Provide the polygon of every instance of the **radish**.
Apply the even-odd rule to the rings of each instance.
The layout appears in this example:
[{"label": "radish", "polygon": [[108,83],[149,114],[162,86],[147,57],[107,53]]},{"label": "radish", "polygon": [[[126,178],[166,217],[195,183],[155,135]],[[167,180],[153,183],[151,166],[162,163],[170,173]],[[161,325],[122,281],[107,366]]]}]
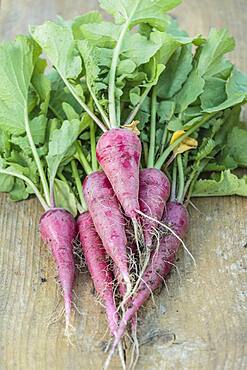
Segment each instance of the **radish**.
[{"label": "radish", "polygon": [[[164,212],[166,202],[169,197],[170,193],[170,183],[168,179],[165,174],[161,171],[154,168],[148,168],[140,170],[140,189],[139,194],[140,210],[145,214],[151,217],[160,221]],[[150,248],[152,244],[153,235],[153,231],[157,228],[157,223],[153,220],[147,219],[149,218],[142,217],[142,224],[145,242],[146,246]]]},{"label": "radish", "polygon": [[53,208],[44,213],[40,220],[40,232],[42,240],[47,244],[55,260],[58,270],[59,279],[63,290],[65,306],[66,329],[68,328],[71,310],[72,296],[72,290],[75,272],[73,253],[73,241],[76,235],[76,223],[73,216],[66,210],[58,208]]},{"label": "radish", "polygon": [[127,216],[135,221],[136,218],[136,211],[139,210],[139,202],[138,198],[139,192],[139,168],[141,153],[141,143],[137,135],[129,130],[125,129],[118,128],[112,129],[101,136],[97,144],[96,151],[97,158],[111,184],[114,191]]},{"label": "radish", "polygon": [[189,216],[186,208],[180,203],[174,201],[168,203],[164,217],[163,222],[170,225],[170,227],[176,235],[169,233],[164,235],[160,240],[159,249],[153,251],[149,265],[143,274],[142,281],[134,297],[132,298],[131,303],[127,309],[119,325],[119,328],[110,355],[111,356],[118,343],[124,334],[128,322],[137,312],[149,297],[153,291],[159,287],[164,279],[170,271],[180,244],[178,237],[182,240],[185,236],[189,225]]},{"label": "radish", "polygon": [[128,270],[126,246],[127,244],[127,240],[125,230],[125,221],[120,209],[120,207],[110,183],[103,171],[96,171],[85,178],[83,185],[83,190],[86,202],[96,230],[100,237],[107,253],[112,259],[118,268],[123,279],[127,287],[127,291],[131,289],[131,284]]},{"label": "radish", "polygon": [[117,309],[115,303],[113,291],[113,278],[108,265],[106,257],[107,256],[101,240],[95,228],[89,212],[85,212],[80,215],[77,222],[80,240],[85,259],[95,288],[97,292],[104,302],[110,330],[112,335],[115,335],[117,330],[118,320]]}]

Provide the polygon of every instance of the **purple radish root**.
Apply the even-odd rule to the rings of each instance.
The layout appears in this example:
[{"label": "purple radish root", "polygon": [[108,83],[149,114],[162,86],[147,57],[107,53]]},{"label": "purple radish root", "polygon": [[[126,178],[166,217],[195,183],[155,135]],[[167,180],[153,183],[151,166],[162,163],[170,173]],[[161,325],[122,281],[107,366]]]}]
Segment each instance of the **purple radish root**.
[{"label": "purple radish root", "polygon": [[53,208],[44,213],[41,217],[39,227],[42,240],[47,244],[55,260],[58,272],[59,280],[63,291],[65,308],[66,330],[68,329],[69,325],[71,311],[72,297],[72,293],[75,271],[73,252],[73,241],[76,236],[76,223],[73,216],[66,210],[58,208]]},{"label": "purple radish root", "polygon": [[127,250],[126,252],[127,241],[125,229],[125,221],[118,202],[110,183],[103,171],[98,171],[86,177],[83,184],[83,190],[86,202],[96,230],[100,237],[107,253],[112,259],[117,266],[126,285],[128,293],[131,291],[131,283],[128,269],[127,258]]}]

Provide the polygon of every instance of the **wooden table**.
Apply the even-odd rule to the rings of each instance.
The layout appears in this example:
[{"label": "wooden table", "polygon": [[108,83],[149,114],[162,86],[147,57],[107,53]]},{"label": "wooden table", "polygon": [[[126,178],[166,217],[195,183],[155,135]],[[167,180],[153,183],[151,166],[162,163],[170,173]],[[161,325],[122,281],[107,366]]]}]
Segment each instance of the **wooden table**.
[{"label": "wooden table", "polygon": [[[177,261],[178,273],[175,268],[165,288],[155,298],[156,308],[150,300],[140,316],[139,332],[140,340],[143,344],[138,369],[157,370],[171,369],[230,370],[242,370],[247,368],[246,323],[246,294],[244,290],[246,282],[247,203],[246,199],[230,197],[199,200],[195,202],[201,213],[191,208],[191,229],[186,242],[197,262],[196,269],[188,255],[181,250]],[[53,262],[39,238],[38,225],[41,209],[37,202],[33,200],[17,204],[10,203],[5,195],[0,195],[0,370],[91,370],[100,369],[104,356],[102,348],[107,339],[105,318],[102,307],[96,303],[92,290],[92,284],[87,274],[80,274],[77,278],[75,286],[75,303],[81,313],[76,311],[73,320],[75,331],[73,339],[75,346],[68,346],[63,334],[64,326],[62,320],[48,326],[52,319],[58,317],[63,303],[55,279],[55,272]],[[207,33],[211,26],[221,27],[226,26],[237,39],[237,47],[231,58],[243,71],[247,69],[246,35],[247,13],[247,0],[185,0],[184,4],[177,9],[173,13],[190,33]],[[80,13],[96,8],[96,1],[76,0],[72,1],[58,0],[2,0],[0,30],[2,39],[11,38],[18,33],[27,31],[27,24],[36,24],[48,18],[53,19],[57,13],[68,18]],[[120,368],[117,358],[111,368],[115,370]]]}]

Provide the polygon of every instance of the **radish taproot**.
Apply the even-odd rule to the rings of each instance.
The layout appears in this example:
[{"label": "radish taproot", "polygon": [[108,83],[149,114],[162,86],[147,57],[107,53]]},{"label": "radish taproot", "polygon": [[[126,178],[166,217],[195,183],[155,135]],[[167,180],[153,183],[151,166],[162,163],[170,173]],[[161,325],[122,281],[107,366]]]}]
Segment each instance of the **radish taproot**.
[{"label": "radish taproot", "polygon": [[74,217],[67,211],[63,209],[55,208],[49,210],[43,214],[40,220],[40,232],[42,240],[47,244],[53,256],[56,263],[60,283],[63,290],[65,307],[66,328],[68,328],[71,310],[72,296],[72,289],[74,280],[75,270],[73,251],[73,242],[76,236],[76,223]]},{"label": "radish taproot", "polygon": [[91,216],[88,211],[80,215],[77,221],[80,241],[86,263],[96,291],[104,302],[109,327],[112,335],[115,335],[118,327],[118,317],[117,310],[114,298],[113,287],[113,277],[110,271],[109,264],[107,261],[107,255],[100,238],[96,230]]},{"label": "radish taproot", "polygon": [[85,178],[83,185],[83,190],[86,202],[96,230],[100,237],[107,253],[112,259],[119,269],[121,276],[125,283],[128,291],[131,289],[131,285],[128,267],[127,250],[126,252],[127,242],[125,227],[125,221],[120,206],[109,181],[103,171],[96,171]]}]

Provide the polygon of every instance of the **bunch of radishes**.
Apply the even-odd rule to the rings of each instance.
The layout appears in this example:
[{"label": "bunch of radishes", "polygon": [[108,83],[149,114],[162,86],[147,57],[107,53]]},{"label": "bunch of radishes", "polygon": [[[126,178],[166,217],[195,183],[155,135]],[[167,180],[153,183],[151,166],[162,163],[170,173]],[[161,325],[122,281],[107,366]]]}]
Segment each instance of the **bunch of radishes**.
[{"label": "bunch of radishes", "polygon": [[[99,12],[88,13],[69,21],[60,19],[30,29],[30,37],[21,36],[14,42],[3,43],[0,47],[0,191],[9,192],[11,200],[23,200],[35,193],[45,211],[40,220],[40,234],[54,256],[64,296],[66,329],[69,327],[72,301],[72,291],[75,273],[73,242],[78,235],[87,266],[97,292],[104,302],[110,331],[114,339],[106,366],[118,345],[121,357],[121,340],[128,328],[129,323],[135,340],[138,311],[155,289],[161,285],[174,264],[176,254],[185,237],[189,225],[188,206],[191,196],[241,195],[247,196],[246,176],[239,178],[230,171],[240,167],[247,167],[247,131],[240,118],[241,106],[247,100],[247,77],[225,59],[224,54],[234,49],[234,40],[226,30],[212,30],[206,40],[203,36],[189,37],[166,12],[181,0],[152,0],[117,1],[99,0],[101,7],[114,17],[114,22],[106,22]],[[44,51],[52,68],[41,56]]]}]

